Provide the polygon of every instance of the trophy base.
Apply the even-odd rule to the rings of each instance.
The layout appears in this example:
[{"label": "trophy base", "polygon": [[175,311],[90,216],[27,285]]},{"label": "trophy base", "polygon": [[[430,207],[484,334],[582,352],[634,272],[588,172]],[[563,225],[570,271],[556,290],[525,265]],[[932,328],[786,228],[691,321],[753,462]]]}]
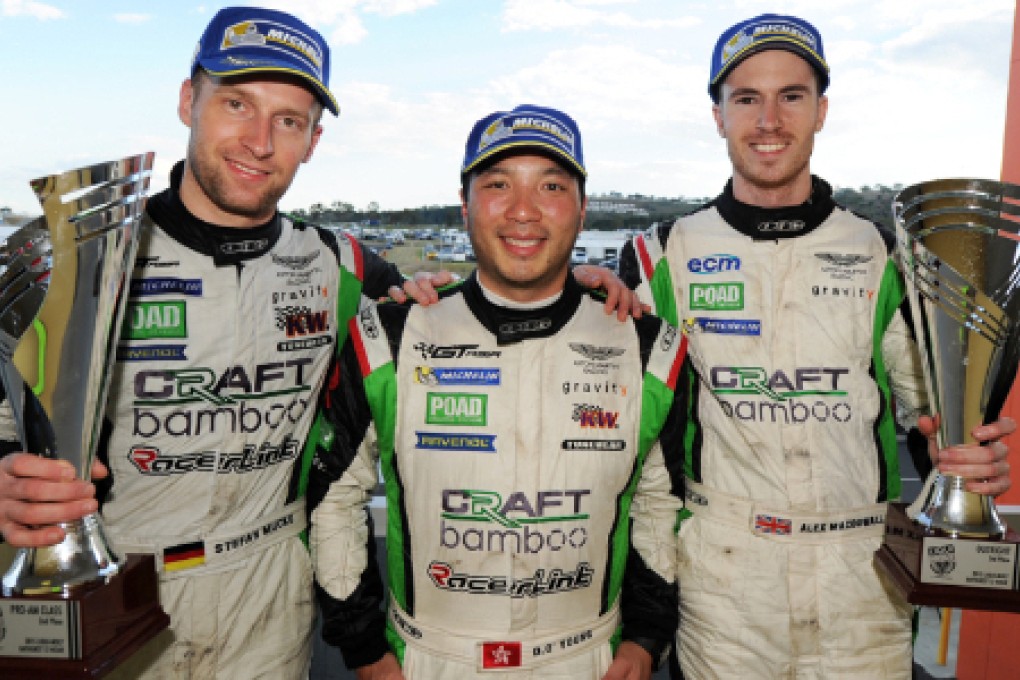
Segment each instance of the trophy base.
[{"label": "trophy base", "polygon": [[67,597],[57,595],[23,596],[0,596],[0,677],[12,680],[49,677],[74,679],[103,677],[169,624],[169,619],[159,604],[158,579],[152,555],[128,555],[126,567],[107,583],[84,587]]},{"label": "trophy base", "polygon": [[910,519],[905,512],[906,504],[891,502],[888,506],[885,541],[875,557],[875,566],[905,599],[912,604],[1003,612],[1020,612],[1020,533],[1010,530],[1002,540],[953,539],[926,533],[923,527]]}]

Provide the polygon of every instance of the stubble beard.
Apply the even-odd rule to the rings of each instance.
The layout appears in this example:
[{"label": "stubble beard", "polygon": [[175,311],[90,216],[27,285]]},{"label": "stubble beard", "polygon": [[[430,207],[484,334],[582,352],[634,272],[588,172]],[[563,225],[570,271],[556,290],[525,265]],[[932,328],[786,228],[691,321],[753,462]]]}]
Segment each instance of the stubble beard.
[{"label": "stubble beard", "polygon": [[200,189],[217,208],[226,213],[243,217],[248,219],[267,220],[275,213],[279,202],[289,186],[277,186],[270,184],[258,199],[244,201],[231,198],[229,185],[221,170],[205,159],[197,150],[193,142],[189,148],[187,161],[193,176]]}]

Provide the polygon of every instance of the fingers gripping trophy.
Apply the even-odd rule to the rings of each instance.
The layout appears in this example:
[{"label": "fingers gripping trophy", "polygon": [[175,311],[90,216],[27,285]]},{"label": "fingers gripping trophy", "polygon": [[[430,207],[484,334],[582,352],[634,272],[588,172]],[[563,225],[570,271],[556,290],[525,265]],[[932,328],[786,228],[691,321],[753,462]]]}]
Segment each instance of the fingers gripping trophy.
[{"label": "fingers gripping trophy", "polygon": [[[931,407],[938,416],[937,443],[940,449],[973,441],[969,433],[974,427],[997,419],[1012,385],[1020,360],[1020,250],[1020,187],[993,181],[970,179],[942,179],[907,187],[893,201],[898,254],[903,271]],[[905,510],[892,506],[879,562],[909,594],[910,602],[1020,612],[1016,538],[1000,519],[991,498],[964,490],[964,479],[934,472],[914,504]]]},{"label": "fingers gripping trophy", "polygon": [[[149,153],[40,178],[31,183],[45,214],[14,233],[0,252],[0,376],[25,451],[71,462],[78,476],[87,481],[97,447],[124,306],[154,157]],[[11,677],[43,671],[66,677],[95,677],[169,622],[158,603],[154,568],[116,553],[107,540],[97,513],[63,525],[67,538],[55,547],[21,549],[3,578],[0,604],[5,633],[0,640],[0,676]]]}]

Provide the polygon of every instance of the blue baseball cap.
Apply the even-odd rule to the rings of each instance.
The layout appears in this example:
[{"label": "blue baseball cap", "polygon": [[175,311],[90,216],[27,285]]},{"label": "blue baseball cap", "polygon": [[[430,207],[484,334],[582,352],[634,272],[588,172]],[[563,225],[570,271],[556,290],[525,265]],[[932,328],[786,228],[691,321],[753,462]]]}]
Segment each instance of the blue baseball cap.
[{"label": "blue baseball cap", "polygon": [[339,109],[336,99],[328,88],[330,57],[328,45],[319,33],[292,15],[279,11],[254,7],[226,7],[217,12],[208,25],[198,43],[191,66],[191,76],[200,67],[212,75],[219,77],[269,72],[294,75],[302,79],[330,112],[338,116]]},{"label": "blue baseball cap", "polygon": [[532,149],[548,152],[558,160],[564,161],[567,167],[585,177],[587,173],[584,165],[580,132],[574,120],[566,114],[555,109],[531,105],[519,105],[511,111],[498,111],[490,114],[476,122],[467,139],[461,172],[462,176],[470,172],[486,159],[509,149]]},{"label": "blue baseball cap", "polygon": [[764,14],[736,24],[724,31],[717,41],[712,53],[708,91],[714,101],[718,101],[719,88],[728,75],[744,60],[753,54],[772,49],[786,50],[804,58],[820,76],[820,95],[829,85],[829,68],[825,59],[821,35],[810,23],[797,17],[775,14]]}]

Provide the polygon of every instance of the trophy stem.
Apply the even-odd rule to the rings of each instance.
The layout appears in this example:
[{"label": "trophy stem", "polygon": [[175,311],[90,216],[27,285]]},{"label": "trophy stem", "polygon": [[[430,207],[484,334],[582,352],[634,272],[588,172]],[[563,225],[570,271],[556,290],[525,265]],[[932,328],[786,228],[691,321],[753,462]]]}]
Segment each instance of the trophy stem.
[{"label": "trophy stem", "polygon": [[3,577],[2,588],[4,596],[50,594],[67,595],[79,588],[106,583],[124,567],[125,560],[115,554],[109,543],[97,514],[93,513],[73,522],[59,524],[66,533],[65,539],[59,544],[42,548],[23,548],[18,551],[11,566]]},{"label": "trophy stem", "polygon": [[931,533],[951,538],[969,538],[1000,539],[1006,535],[1006,528],[999,516],[991,497],[966,491],[964,478],[958,476],[936,474],[920,513],[913,519]]}]

